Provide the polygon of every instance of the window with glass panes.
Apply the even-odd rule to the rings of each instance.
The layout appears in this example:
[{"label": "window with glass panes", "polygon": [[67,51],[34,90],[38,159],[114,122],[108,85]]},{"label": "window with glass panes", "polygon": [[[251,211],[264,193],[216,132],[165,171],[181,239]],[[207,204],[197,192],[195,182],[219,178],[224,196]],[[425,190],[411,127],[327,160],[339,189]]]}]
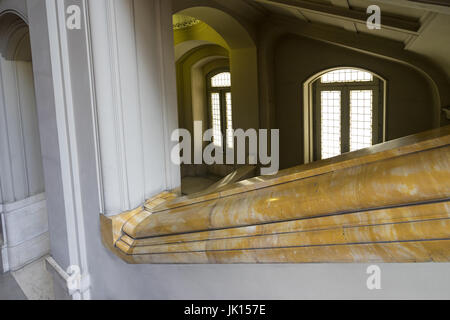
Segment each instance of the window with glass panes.
[{"label": "window with glass panes", "polygon": [[207,94],[209,110],[210,125],[213,131],[213,142],[217,147],[225,149],[225,148],[232,149],[234,146],[233,134],[231,131],[233,128],[232,101],[231,86],[231,73],[227,70],[216,70],[208,75],[207,80],[208,86]]},{"label": "window with glass panes", "polygon": [[346,152],[354,151],[369,147],[382,141],[383,108],[379,106],[382,87],[379,79],[371,73],[357,69],[343,68],[326,73],[317,80],[313,87],[315,92],[314,115],[314,159],[318,160],[334,157]]}]

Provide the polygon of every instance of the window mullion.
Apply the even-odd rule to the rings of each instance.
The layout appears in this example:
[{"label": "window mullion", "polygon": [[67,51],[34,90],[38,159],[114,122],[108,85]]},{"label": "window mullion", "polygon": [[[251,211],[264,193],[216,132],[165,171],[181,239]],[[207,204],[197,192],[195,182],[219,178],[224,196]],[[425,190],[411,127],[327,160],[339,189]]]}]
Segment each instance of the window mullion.
[{"label": "window mullion", "polygon": [[350,91],[348,86],[345,86],[341,91],[341,152],[344,153],[349,152],[350,148]]},{"label": "window mullion", "polygon": [[222,146],[225,153],[226,147],[226,102],[225,91],[226,90],[222,89],[220,91],[220,103],[221,117],[222,137]]},{"label": "window mullion", "polygon": [[380,131],[379,124],[379,98],[379,92],[376,92],[380,89],[378,88],[373,90],[372,91],[372,95],[373,99],[372,102],[372,144],[374,145],[378,144],[380,140],[382,140],[382,138],[380,139],[379,135]]},{"label": "window mullion", "polygon": [[312,109],[314,113],[313,119],[315,120],[314,124],[316,135],[315,133],[314,148],[314,160],[316,161],[322,159],[321,152],[321,130],[322,132],[321,123],[321,94],[322,90],[318,89],[316,84],[314,88],[315,99],[315,103],[316,107]]}]

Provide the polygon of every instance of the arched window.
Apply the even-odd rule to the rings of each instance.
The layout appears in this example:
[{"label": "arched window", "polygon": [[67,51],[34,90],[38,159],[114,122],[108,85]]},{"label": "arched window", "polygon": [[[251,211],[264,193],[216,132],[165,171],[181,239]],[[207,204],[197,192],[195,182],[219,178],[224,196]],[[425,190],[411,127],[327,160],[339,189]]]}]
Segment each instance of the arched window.
[{"label": "arched window", "polygon": [[314,160],[330,158],[346,152],[354,151],[368,147],[383,141],[383,108],[380,104],[383,90],[379,79],[370,72],[351,68],[341,68],[324,74],[313,83],[313,128]]},{"label": "arched window", "polygon": [[[229,71],[221,69],[223,70],[215,70],[207,76],[208,90],[209,115],[211,128],[213,129],[213,141],[216,146],[222,148],[226,147],[227,148],[232,149],[234,145],[233,136],[232,132],[229,130],[233,129],[232,107],[231,84],[231,75]],[[226,137],[226,145],[223,144],[223,137]]]}]

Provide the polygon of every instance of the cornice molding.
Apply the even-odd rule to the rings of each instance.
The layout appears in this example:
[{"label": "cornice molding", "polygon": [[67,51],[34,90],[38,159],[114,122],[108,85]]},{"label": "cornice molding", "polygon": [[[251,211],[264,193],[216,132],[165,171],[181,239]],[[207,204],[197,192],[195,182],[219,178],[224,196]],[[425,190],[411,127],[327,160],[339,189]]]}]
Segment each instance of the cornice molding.
[{"label": "cornice molding", "polygon": [[[296,9],[307,12],[317,14],[329,17],[357,23],[366,23],[368,16],[366,12],[358,10],[323,4],[302,0],[255,0],[255,1],[269,5]],[[400,18],[383,14],[382,19],[382,28],[390,30],[398,31],[409,34],[417,34],[420,27],[420,22],[412,19],[408,19]]]}]

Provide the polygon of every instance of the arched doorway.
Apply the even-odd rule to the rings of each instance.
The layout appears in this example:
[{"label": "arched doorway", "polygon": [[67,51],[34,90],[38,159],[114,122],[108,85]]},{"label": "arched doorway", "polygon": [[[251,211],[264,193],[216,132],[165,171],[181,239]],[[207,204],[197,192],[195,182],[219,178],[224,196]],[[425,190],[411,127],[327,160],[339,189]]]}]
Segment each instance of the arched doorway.
[{"label": "arched doorway", "polygon": [[[218,152],[224,155],[234,151],[233,137],[229,137],[230,133],[229,129],[241,129],[259,128],[258,84],[256,46],[248,30],[231,15],[221,9],[210,7],[180,8],[173,17],[175,50],[177,73],[178,106],[179,122],[180,127],[188,130],[194,139],[194,123],[201,121],[203,132],[209,129],[215,132],[214,139]],[[208,187],[236,169],[235,165],[217,164],[209,165],[193,163],[188,165],[181,164],[182,193],[190,194],[186,185],[191,185],[190,178],[194,181],[192,185],[199,185],[192,191],[199,191]],[[212,85],[212,75],[223,74],[230,74],[230,82],[228,87],[216,87]],[[192,143],[194,152],[206,146]],[[227,91],[227,95],[220,95],[222,91]]]},{"label": "arched doorway", "polygon": [[49,240],[44,178],[37,112],[29,30],[25,20],[13,13],[7,13],[0,16],[0,69],[0,177],[1,191],[0,196],[2,224],[2,257],[3,271],[15,271],[43,256],[49,252]]}]

